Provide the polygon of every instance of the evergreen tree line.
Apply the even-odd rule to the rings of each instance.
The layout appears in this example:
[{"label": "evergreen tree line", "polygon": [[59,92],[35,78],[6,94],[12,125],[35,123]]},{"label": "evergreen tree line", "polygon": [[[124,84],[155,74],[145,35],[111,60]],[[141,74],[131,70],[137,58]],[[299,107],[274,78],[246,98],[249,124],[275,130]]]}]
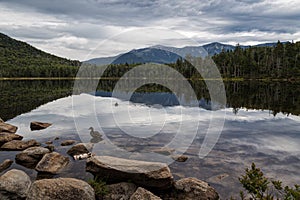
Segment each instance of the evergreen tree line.
[{"label": "evergreen tree line", "polygon": [[223,77],[228,78],[238,78],[253,79],[274,78],[283,79],[281,78],[292,79],[299,79],[300,75],[300,42],[293,42],[281,43],[279,40],[275,47],[257,47],[241,48],[238,44],[234,51],[223,51],[219,54],[212,57],[219,69]]}]

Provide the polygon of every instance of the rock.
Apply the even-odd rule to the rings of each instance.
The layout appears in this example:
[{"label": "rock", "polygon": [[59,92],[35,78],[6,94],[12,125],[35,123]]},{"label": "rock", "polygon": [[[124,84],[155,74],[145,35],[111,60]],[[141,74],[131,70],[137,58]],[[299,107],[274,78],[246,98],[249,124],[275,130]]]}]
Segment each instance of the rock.
[{"label": "rock", "polygon": [[83,143],[79,143],[79,144],[74,145],[72,148],[67,151],[67,155],[68,154],[71,156],[82,154],[87,153],[89,153],[88,149],[86,147]]},{"label": "rock", "polygon": [[22,141],[18,140],[13,140],[11,141],[6,143],[2,145],[0,149],[2,150],[11,151],[17,151],[24,150],[30,147],[36,146],[40,146],[40,143],[39,143],[35,140]]},{"label": "rock", "polygon": [[54,141],[55,140],[59,140],[60,138],[59,137],[55,137]]},{"label": "rock", "polygon": [[4,132],[0,133],[0,145],[1,147],[4,143],[14,140],[22,140],[23,138],[23,137],[17,134],[7,133],[8,132]]},{"label": "rock", "polygon": [[140,199],[145,200],[163,200],[159,197],[158,197],[149,191],[143,188],[139,187],[136,191],[131,197],[130,200],[142,200]]},{"label": "rock", "polygon": [[176,150],[171,148],[165,147],[163,148],[157,148],[153,149],[153,152],[164,155],[168,156],[172,154],[174,154],[172,153]]},{"label": "rock", "polygon": [[55,146],[51,144],[48,145],[44,147],[48,149],[49,149],[50,152],[53,152],[55,150]]},{"label": "rock", "polygon": [[50,123],[46,123],[34,121],[35,122],[31,122],[30,125],[30,127],[31,131],[38,130],[40,130],[45,129],[53,124]]},{"label": "rock", "polygon": [[0,123],[4,123],[4,122],[0,117]]},{"label": "rock", "polygon": [[219,196],[215,189],[210,186],[209,185],[209,184],[205,182],[195,178],[185,178],[179,180],[175,182],[174,186],[177,191],[176,199],[196,200],[208,200],[206,199],[213,200],[218,200]]},{"label": "rock", "polygon": [[31,168],[35,168],[35,167],[40,160],[42,159],[45,154],[50,152],[49,149],[42,147],[31,147],[27,149],[16,155],[15,159],[17,163],[26,167]]},{"label": "rock", "polygon": [[184,162],[189,158],[187,156],[183,155],[175,155],[177,156],[172,156],[172,159],[178,162]]},{"label": "rock", "polygon": [[15,133],[16,132],[18,128],[17,127],[10,124],[4,122],[0,122],[0,132],[1,132]]},{"label": "rock", "polygon": [[43,157],[37,165],[35,169],[39,172],[44,173],[56,174],[57,173],[69,163],[69,158],[62,155],[56,152],[51,152],[53,153],[48,153],[43,156]]},{"label": "rock", "polygon": [[119,199],[125,200],[129,200],[133,193],[136,191],[137,187],[136,185],[132,183],[123,182],[115,184],[107,185],[108,194],[105,195],[101,198],[104,200],[121,200]]},{"label": "rock", "polygon": [[53,141],[48,141],[44,143],[48,145],[53,144]]},{"label": "rock", "polygon": [[73,144],[77,142],[74,140],[66,140],[62,142],[61,145],[62,146],[68,146]]},{"label": "rock", "polygon": [[20,170],[13,169],[3,174],[0,178],[0,199],[3,200],[10,200],[25,199],[28,191],[31,185],[31,181],[28,175],[24,172]]},{"label": "rock", "polygon": [[59,178],[55,179],[44,179],[35,181],[32,185],[28,193],[27,200],[72,200],[76,199],[83,200],[95,200],[95,198],[94,189],[87,183],[81,180],[76,179],[72,178]]},{"label": "rock", "polygon": [[0,173],[7,169],[12,165],[13,161],[9,159],[7,159],[3,161],[0,165]]},{"label": "rock", "polygon": [[95,176],[103,177],[103,178],[107,177],[111,182],[119,182],[126,181],[130,180],[138,185],[158,189],[165,189],[171,187],[173,182],[173,177],[167,164],[160,163],[156,162],[149,162],[134,160],[130,160],[121,158],[106,156],[93,156],[87,159],[86,170],[91,173]]}]

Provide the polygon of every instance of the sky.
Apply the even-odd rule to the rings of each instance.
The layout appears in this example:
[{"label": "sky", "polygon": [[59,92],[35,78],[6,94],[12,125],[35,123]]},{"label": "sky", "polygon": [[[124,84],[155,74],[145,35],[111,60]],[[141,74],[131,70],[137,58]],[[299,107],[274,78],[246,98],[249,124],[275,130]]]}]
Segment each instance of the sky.
[{"label": "sky", "polygon": [[300,41],[300,0],[204,0],[200,1],[194,0],[129,0],[125,1],[117,0],[53,0],[49,1],[41,0],[0,0],[0,32],[19,40],[25,41],[34,46],[47,52],[63,57],[80,60],[86,60],[90,58],[110,56],[137,48],[160,44],[180,47],[190,45],[200,45],[212,42],[220,42],[234,45],[238,43],[245,45],[252,45],[260,43],[282,41]]}]

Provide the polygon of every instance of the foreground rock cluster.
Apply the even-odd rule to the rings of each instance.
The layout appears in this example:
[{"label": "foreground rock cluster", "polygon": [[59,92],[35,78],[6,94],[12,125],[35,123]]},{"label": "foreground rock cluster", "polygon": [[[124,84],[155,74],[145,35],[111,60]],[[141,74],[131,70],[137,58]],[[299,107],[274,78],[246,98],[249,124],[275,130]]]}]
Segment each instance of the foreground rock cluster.
[{"label": "foreground rock cluster", "polygon": [[[19,151],[16,155],[15,160],[17,164],[36,170],[40,174],[59,174],[61,170],[68,166],[70,159],[83,154],[90,156],[86,161],[86,171],[94,175],[96,183],[98,179],[107,181],[101,188],[93,187],[85,181],[72,178],[48,178],[32,181],[26,173],[20,170],[14,169],[9,169],[14,161],[8,159],[0,163],[0,189],[0,200],[18,199],[35,200],[71,200],[75,199],[90,200],[100,199],[109,200],[157,200],[162,199],[175,200],[179,199],[196,200],[204,200],[206,199],[215,200],[219,199],[218,193],[207,183],[195,178],[186,178],[175,181],[167,164],[155,162],[150,162],[106,156],[100,156],[92,155],[89,150],[90,148],[89,144],[78,143],[73,140],[62,141],[59,145],[66,146],[70,146],[66,153],[70,156],[66,156],[54,151],[55,147],[50,140],[43,145],[34,140],[22,141],[23,137],[16,133],[17,127],[6,123],[0,119],[0,151]],[[52,124],[46,123],[34,122],[35,126],[41,125],[43,129]]]}]

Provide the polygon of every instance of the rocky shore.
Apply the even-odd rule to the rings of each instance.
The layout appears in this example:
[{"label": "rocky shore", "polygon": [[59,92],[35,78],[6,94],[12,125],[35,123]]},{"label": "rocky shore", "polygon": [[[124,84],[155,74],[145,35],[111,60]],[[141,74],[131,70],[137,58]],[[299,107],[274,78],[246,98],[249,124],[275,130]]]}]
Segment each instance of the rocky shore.
[{"label": "rocky shore", "polygon": [[[7,123],[0,119],[0,151],[17,151],[15,158],[16,163],[25,167],[36,171],[40,174],[53,175],[59,175],[60,171],[67,167],[71,159],[84,159],[86,163],[86,171],[95,176],[94,181],[101,179],[107,182],[99,188],[82,180],[71,178],[45,178],[32,181],[28,175],[24,171],[16,169],[10,169],[13,161],[8,159],[0,163],[0,200],[16,199],[39,200],[69,200],[74,199],[91,200],[95,199],[114,200],[139,200],[143,199],[150,200],[157,200],[161,199],[174,200],[180,200],[184,199],[191,200],[215,200],[219,199],[218,193],[207,183],[195,178],[185,178],[178,180],[174,180],[173,176],[167,164],[163,163],[135,160],[106,156],[99,156],[91,154],[88,144],[79,143],[74,140],[67,140],[59,142],[61,146],[69,146],[66,157],[59,152],[55,152],[55,147],[51,141],[42,144],[33,139],[24,141],[22,136],[17,134],[17,127]],[[46,128],[52,124],[47,123],[35,122],[29,126],[35,130],[40,130]],[[173,159],[181,163],[185,161],[188,157],[177,157]],[[99,193],[99,189],[104,190]]]}]

